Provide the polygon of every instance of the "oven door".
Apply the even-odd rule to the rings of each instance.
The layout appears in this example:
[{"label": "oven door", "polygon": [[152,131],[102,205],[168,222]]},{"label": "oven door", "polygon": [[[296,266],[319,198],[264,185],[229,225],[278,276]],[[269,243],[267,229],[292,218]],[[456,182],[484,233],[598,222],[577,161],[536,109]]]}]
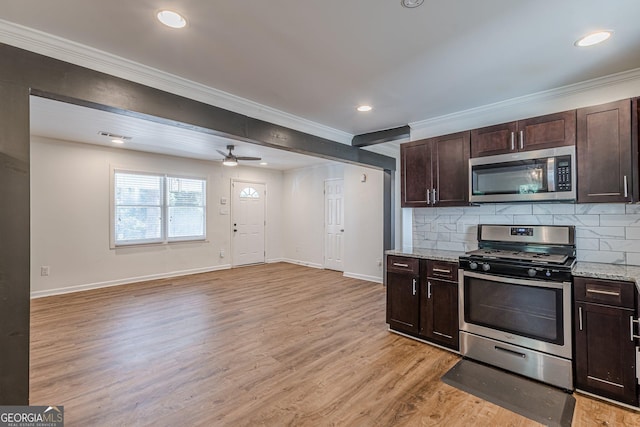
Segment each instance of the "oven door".
[{"label": "oven door", "polygon": [[572,358],[571,330],[571,284],[567,282],[554,282],[503,277],[495,275],[464,271],[459,280],[460,300],[459,304],[460,322],[460,329],[470,333],[538,351],[570,359]]}]

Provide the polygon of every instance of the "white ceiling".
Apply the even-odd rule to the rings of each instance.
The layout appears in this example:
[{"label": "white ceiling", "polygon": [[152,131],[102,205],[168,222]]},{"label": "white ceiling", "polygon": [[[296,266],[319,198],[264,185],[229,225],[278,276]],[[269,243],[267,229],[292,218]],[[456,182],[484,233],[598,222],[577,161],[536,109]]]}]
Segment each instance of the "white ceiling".
[{"label": "white ceiling", "polygon": [[[97,2],[82,0],[0,0],[0,19],[102,51],[181,78],[350,135],[359,134],[414,123],[629,70],[640,69],[640,1],[636,0],[446,0],[427,0],[417,9],[402,8],[399,0],[331,0],[295,2],[284,0],[222,2],[186,0],[113,0]],[[185,14],[189,23],[183,31],[165,28],[154,19],[157,10],[167,7]],[[601,45],[581,50],[572,45],[579,37],[596,29],[614,29],[613,37]],[[358,103],[372,103],[374,111],[364,114],[354,111]]]},{"label": "white ceiling", "polygon": [[[323,159],[239,141],[227,139],[204,133],[163,124],[148,120],[88,108],[39,97],[32,96],[30,103],[30,126],[32,135],[62,140],[99,145],[103,146],[213,161],[224,159],[217,149],[227,153],[226,145],[234,144],[234,154],[238,156],[262,157],[262,161],[240,161],[240,165],[281,170],[302,168],[329,162]],[[100,131],[132,138],[123,144],[114,144],[111,137],[100,136]],[[259,165],[264,161],[268,165]]]}]

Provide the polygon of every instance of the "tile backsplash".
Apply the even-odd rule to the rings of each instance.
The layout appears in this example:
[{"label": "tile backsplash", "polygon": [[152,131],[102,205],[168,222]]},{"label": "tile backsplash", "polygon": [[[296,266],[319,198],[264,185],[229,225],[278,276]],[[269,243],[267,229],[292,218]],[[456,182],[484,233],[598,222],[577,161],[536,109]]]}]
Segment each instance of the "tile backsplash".
[{"label": "tile backsplash", "polygon": [[417,248],[466,251],[477,249],[477,224],[560,225],[576,225],[576,241],[578,261],[598,262],[619,264],[640,265],[640,204],[571,204],[555,203],[539,204],[484,204],[477,206],[445,208],[413,208],[413,223],[412,228],[413,247]]}]

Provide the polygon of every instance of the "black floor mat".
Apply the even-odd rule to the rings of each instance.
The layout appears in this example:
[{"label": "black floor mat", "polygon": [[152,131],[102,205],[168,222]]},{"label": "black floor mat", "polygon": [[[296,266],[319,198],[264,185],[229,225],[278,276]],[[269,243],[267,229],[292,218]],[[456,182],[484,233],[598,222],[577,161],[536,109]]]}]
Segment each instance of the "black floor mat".
[{"label": "black floor mat", "polygon": [[443,382],[471,394],[545,425],[563,427],[570,427],[572,420],[575,404],[575,397],[559,389],[494,368],[465,359],[462,359],[441,378]]}]

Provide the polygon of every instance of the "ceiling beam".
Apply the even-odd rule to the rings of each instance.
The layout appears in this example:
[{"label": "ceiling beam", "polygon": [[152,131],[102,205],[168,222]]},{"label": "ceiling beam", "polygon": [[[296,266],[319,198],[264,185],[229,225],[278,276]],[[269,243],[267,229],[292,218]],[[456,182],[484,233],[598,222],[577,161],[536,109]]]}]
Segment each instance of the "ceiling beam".
[{"label": "ceiling beam", "polygon": [[409,125],[364,134],[360,134],[353,137],[351,145],[355,147],[363,147],[382,143],[394,141],[406,138],[409,138],[411,129]]}]

